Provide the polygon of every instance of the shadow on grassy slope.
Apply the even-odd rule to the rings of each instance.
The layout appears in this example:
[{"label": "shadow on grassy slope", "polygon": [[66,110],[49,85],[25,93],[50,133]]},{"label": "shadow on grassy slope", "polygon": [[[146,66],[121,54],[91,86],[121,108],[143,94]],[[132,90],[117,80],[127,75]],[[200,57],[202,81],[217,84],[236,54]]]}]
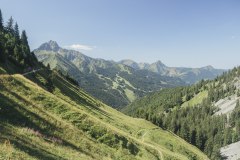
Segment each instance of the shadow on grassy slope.
[{"label": "shadow on grassy slope", "polygon": [[[34,157],[36,157],[42,159],[50,159],[48,160],[57,159],[65,159],[61,157],[59,157],[45,150],[40,146],[33,145],[34,143],[28,140],[26,137],[18,136],[17,133],[13,135],[11,130],[5,127],[5,122],[10,125],[13,126],[28,128],[35,130],[42,134],[42,138],[46,141],[52,142],[48,140],[48,137],[53,137],[57,139],[61,139],[62,143],[62,145],[69,147],[74,150],[84,153],[86,155],[90,156],[92,155],[88,153],[80,148],[69,142],[55,135],[49,134],[58,131],[56,132],[61,132],[61,128],[57,128],[55,125],[50,123],[38,115],[20,106],[17,103],[0,93],[0,129],[1,133],[5,133],[0,135],[1,140],[2,139],[9,139],[11,143],[12,143],[18,148],[23,151],[29,151],[28,154]],[[19,101],[22,101],[28,105],[32,105],[24,99],[15,93],[14,93],[10,91],[5,88],[8,92],[15,96]],[[46,155],[51,155],[49,156]]]}]

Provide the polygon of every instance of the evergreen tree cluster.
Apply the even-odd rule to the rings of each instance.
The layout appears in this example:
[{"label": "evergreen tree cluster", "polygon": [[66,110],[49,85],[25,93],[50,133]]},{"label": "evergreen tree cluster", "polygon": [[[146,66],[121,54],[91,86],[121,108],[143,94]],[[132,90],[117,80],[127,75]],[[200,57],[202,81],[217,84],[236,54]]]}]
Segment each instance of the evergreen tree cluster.
[{"label": "evergreen tree cluster", "polygon": [[[230,115],[215,115],[213,114],[219,110],[213,104],[219,100],[234,95],[240,96],[240,92],[235,85],[239,82],[238,77],[240,77],[240,67],[236,67],[232,70],[227,72],[211,81],[209,80],[205,81],[203,80],[196,84],[191,86],[166,89],[157,92],[138,100],[127,107],[123,111],[134,117],[144,118],[163,128],[173,132],[192,144],[196,146],[207,154],[212,159],[221,159],[220,148],[229,144],[240,141],[240,103],[238,101],[234,110]],[[183,107],[181,105],[185,102],[190,100],[202,91],[208,91],[208,97],[204,99],[199,105]]]},{"label": "evergreen tree cluster", "polygon": [[212,102],[216,102],[220,99],[227,97],[229,97],[232,95],[237,94],[237,96],[240,96],[240,90],[236,88],[235,82],[237,82],[238,78],[240,75],[240,67],[234,67],[233,69],[227,72],[223,73],[223,75],[216,78],[209,86],[209,97]]},{"label": "evergreen tree cluster", "polygon": [[4,23],[3,18],[1,10],[0,11],[0,62],[4,64],[8,63],[12,63],[13,64],[19,69],[23,71],[24,70],[28,68],[32,67],[36,64],[37,60],[33,52],[30,51],[30,46],[29,48],[28,39],[25,30],[22,31],[20,36],[19,28],[17,22],[14,22],[13,18],[11,16],[10,18],[4,26]]}]

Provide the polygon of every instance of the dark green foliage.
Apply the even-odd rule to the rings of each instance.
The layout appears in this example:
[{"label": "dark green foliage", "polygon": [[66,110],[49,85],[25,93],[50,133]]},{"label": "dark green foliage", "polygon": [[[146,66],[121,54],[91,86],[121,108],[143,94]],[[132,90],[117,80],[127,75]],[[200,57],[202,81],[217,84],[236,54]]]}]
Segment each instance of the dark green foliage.
[{"label": "dark green foliage", "polygon": [[[240,66],[218,77],[212,81],[202,81],[194,85],[186,87],[181,87],[169,89],[165,89],[147,96],[141,99],[140,99],[123,109],[124,112],[135,117],[139,117],[144,118],[165,129],[169,130],[178,135],[190,143],[196,146],[207,154],[212,159],[220,159],[220,155],[219,151],[221,147],[240,140],[240,105],[238,100],[234,110],[230,115],[228,119],[226,115],[217,116],[213,114],[218,110],[212,104],[220,99],[234,95],[239,96],[239,90],[237,90],[234,84],[236,77],[240,77]],[[189,101],[201,91],[208,91],[208,97],[202,101],[199,105],[180,108],[184,101]]]},{"label": "dark green foliage", "polygon": [[71,77],[67,74],[66,77],[67,80],[76,86],[80,85],[78,83],[78,81],[77,81]]},{"label": "dark green foliage", "polygon": [[23,47],[22,48],[24,53],[29,53],[30,51],[29,44],[28,43],[28,39],[26,33],[25,29],[24,31],[23,29],[21,36],[21,41],[23,45]]},{"label": "dark green foliage", "polygon": [[[0,64],[4,66],[8,70],[10,65],[11,66],[16,68],[15,72],[16,71],[21,72],[29,71],[34,67],[38,67],[39,64],[34,54],[30,52],[30,50],[27,38],[26,33],[24,30],[22,33],[21,40],[20,38],[18,25],[16,22],[14,26],[14,21],[12,17],[11,16],[7,23],[6,27],[2,27],[2,30],[1,27],[1,23],[0,26],[0,61],[4,63]],[[0,20],[3,24],[1,14],[1,12],[0,15]]]},{"label": "dark green foliage", "polygon": [[1,9],[0,10],[0,32],[3,31],[4,26],[3,25],[3,19]]},{"label": "dark green foliage", "polygon": [[16,42],[19,43],[20,39],[19,28],[17,23],[16,21],[14,28],[14,35],[16,39]]},{"label": "dark green foliage", "polygon": [[187,101],[195,95],[199,93],[207,83],[209,81],[203,81],[195,85],[186,87],[182,87],[162,89],[162,90],[158,92],[152,93],[138,100],[137,100],[128,106],[122,109],[124,110],[122,111],[133,116],[139,116],[143,118],[148,116],[146,114],[150,114],[152,118],[156,113],[161,112],[169,112],[172,108],[176,107],[180,107],[184,102],[183,100],[185,96],[185,101]]},{"label": "dark green foliage", "polygon": [[13,25],[14,25],[14,21],[12,17],[13,16],[11,16],[7,23],[6,30],[7,32],[13,35],[14,34],[14,30]]},{"label": "dark green foliage", "polygon": [[50,64],[48,62],[47,67],[47,69],[50,70],[51,68],[50,69]]}]

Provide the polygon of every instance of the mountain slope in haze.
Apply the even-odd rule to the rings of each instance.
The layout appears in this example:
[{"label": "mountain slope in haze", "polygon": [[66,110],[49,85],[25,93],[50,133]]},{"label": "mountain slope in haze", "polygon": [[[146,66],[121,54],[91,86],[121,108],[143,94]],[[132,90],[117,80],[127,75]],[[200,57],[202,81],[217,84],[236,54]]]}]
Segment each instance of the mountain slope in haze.
[{"label": "mountain slope in haze", "polygon": [[[134,102],[121,110],[124,112],[134,117],[139,117],[144,118],[163,128],[170,130],[205,152],[211,159],[215,159],[217,160],[221,158],[220,152],[220,148],[228,145],[232,143],[240,141],[240,102],[239,104],[240,96],[240,66],[212,80],[202,81],[192,86],[180,87],[169,89],[164,89],[158,92],[152,93]],[[237,154],[240,150],[233,151]]]},{"label": "mountain slope in haze", "polygon": [[38,49],[34,50],[34,52],[38,59],[40,61],[47,65],[49,64],[51,68],[59,70],[65,74],[68,74],[79,82],[80,87],[81,87],[89,93],[95,97],[101,100],[107,104],[114,107],[121,107],[126,105],[138,98],[143,96],[150,92],[162,89],[163,88],[173,87],[186,84],[180,79],[172,77],[164,76],[158,74],[150,71],[144,70],[137,70],[131,67],[111,61],[107,61],[102,59],[95,59],[87,56],[77,51],[64,49],[60,47],[55,41],[50,41],[41,45]]},{"label": "mountain slope in haze", "polygon": [[188,84],[193,84],[203,79],[213,79],[218,76],[222,74],[222,73],[227,70],[220,69],[216,69],[211,66],[208,66],[199,68],[195,68],[177,67],[169,67],[164,64],[160,61],[150,64],[148,63],[137,63],[131,60],[123,60],[118,63],[123,64],[124,64],[131,67],[135,69],[142,70],[148,70],[157,73],[161,75],[175,77],[181,78],[182,80]]}]

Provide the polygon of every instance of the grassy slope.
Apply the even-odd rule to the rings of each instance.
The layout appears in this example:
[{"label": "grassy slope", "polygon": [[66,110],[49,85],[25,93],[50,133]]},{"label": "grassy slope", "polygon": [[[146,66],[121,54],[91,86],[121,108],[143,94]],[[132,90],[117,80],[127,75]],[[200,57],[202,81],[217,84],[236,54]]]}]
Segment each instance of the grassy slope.
[{"label": "grassy slope", "polygon": [[10,157],[13,159],[92,159],[188,159],[193,156],[199,159],[207,159],[207,157],[197,149],[169,132],[163,130],[144,120],[131,118],[105,105],[91,97],[84,92],[69,83],[56,73],[53,80],[55,88],[53,94],[43,89],[40,85],[46,83],[45,74],[44,72],[28,78],[40,81],[38,85],[20,75],[0,75],[0,159],[6,159]]},{"label": "grassy slope", "polygon": [[200,92],[188,101],[185,101],[181,106],[181,107],[185,107],[190,106],[191,107],[199,104],[203,102],[202,101],[206,98],[207,98],[208,94],[208,91],[206,90],[204,90]]},{"label": "grassy slope", "polygon": [[[172,97],[173,97],[174,92],[180,92],[182,89],[182,87],[177,87],[179,88],[172,88],[162,91],[154,92],[149,94],[142,98],[138,99],[131,104],[121,109],[122,112],[127,114],[131,114],[135,112],[137,109],[142,108],[155,108],[156,112],[161,113],[159,112],[164,112],[164,106],[166,102],[164,102],[164,100],[169,99]],[[186,99],[186,95],[183,95],[182,100],[181,108],[189,107],[193,107],[202,103],[204,99],[206,99],[208,96],[208,90],[201,88],[201,91],[193,96],[190,100],[187,101]],[[177,106],[175,106],[171,109],[177,109]],[[168,97],[165,97],[165,95],[168,95]]]}]

